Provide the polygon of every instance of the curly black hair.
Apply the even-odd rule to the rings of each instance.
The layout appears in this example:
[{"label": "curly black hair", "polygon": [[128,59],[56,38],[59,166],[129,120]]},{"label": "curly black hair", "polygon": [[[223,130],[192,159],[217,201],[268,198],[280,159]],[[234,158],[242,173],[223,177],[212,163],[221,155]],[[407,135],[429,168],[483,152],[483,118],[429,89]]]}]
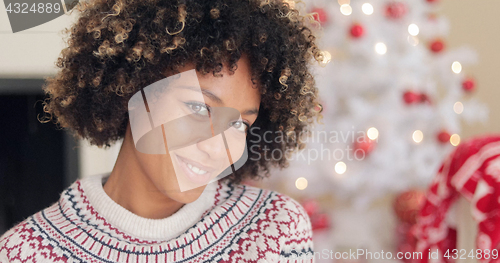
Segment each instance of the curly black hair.
[{"label": "curly black hair", "polygon": [[[249,159],[232,179],[238,181],[245,177],[256,177],[267,175],[271,164],[282,168],[288,165],[286,158],[274,159],[256,158],[264,154],[265,149],[271,151],[278,149],[284,153],[304,148],[299,135],[307,134],[310,125],[320,118],[321,106],[318,102],[315,82],[309,68],[315,60],[322,63],[326,56],[317,46],[308,14],[302,15],[286,1],[274,0],[92,0],[88,2],[82,2],[75,8],[81,13],[78,21],[65,31],[68,46],[63,50],[56,63],[60,69],[54,77],[47,78],[43,88],[47,96],[44,102],[44,121],[53,121],[63,127],[72,129],[77,137],[88,139],[92,145],[108,146],[125,135],[128,122],[127,102],[141,88],[164,78],[188,63],[194,63],[198,72],[218,76],[225,65],[233,73],[237,62],[244,53],[249,58],[253,81],[257,81],[262,95],[260,110],[252,129],[259,128],[248,134]],[[271,143],[256,138],[271,130]],[[276,136],[286,136],[276,141]]]}]

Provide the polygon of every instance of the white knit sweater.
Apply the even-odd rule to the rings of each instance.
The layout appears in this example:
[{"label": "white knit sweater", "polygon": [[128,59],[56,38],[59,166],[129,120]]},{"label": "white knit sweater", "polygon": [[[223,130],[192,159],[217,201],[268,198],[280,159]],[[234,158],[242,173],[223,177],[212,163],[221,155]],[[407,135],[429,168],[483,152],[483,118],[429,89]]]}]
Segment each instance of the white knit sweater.
[{"label": "white knit sweater", "polygon": [[58,202],[26,219],[0,237],[0,262],[170,262],[313,262],[312,232],[309,219],[303,208],[294,200],[284,195],[271,191],[219,181],[208,185],[202,195],[194,202],[185,205],[170,217],[162,219],[147,219],[134,214],[114,202],[105,192],[102,186],[108,175],[97,175],[77,181],[62,193]]}]

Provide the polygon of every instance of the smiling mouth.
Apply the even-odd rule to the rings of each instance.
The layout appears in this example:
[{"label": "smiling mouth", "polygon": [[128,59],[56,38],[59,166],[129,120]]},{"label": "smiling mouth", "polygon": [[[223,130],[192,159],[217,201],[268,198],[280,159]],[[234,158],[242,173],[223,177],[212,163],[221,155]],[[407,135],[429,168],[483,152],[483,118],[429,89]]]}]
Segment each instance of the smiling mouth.
[{"label": "smiling mouth", "polygon": [[193,172],[200,175],[207,173],[207,171],[201,169],[188,163],[187,162],[187,167]]},{"label": "smiling mouth", "polygon": [[185,177],[186,177],[192,182],[198,184],[206,184],[211,179],[211,175],[214,170],[215,172],[215,169],[205,166],[202,165],[198,163],[187,158],[182,157],[176,154],[177,159],[184,172]]}]

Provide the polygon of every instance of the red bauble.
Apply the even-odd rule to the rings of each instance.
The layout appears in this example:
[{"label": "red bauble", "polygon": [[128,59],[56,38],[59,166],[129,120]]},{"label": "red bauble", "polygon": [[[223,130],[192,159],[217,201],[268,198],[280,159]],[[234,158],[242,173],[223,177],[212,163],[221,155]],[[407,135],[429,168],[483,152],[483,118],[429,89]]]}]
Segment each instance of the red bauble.
[{"label": "red bauble", "polygon": [[376,142],[372,140],[367,137],[366,137],[361,140],[356,140],[355,144],[354,145],[354,154],[356,158],[361,159],[365,157],[375,149],[376,143]]},{"label": "red bauble", "polygon": [[441,52],[444,48],[445,46],[443,41],[441,40],[436,40],[432,42],[431,42],[429,47],[432,52],[437,53]]},{"label": "red bauble", "polygon": [[403,222],[412,225],[416,223],[416,219],[418,215],[419,211],[423,204],[425,200],[425,192],[420,190],[416,190],[412,189],[399,194],[396,198],[394,202],[394,210],[398,218]]},{"label": "red bauble", "polygon": [[421,94],[411,91],[407,91],[403,94],[403,98],[406,104],[410,104],[417,103],[421,101]]},{"label": "red bauble", "polygon": [[476,86],[475,80],[472,78],[468,78],[462,82],[462,88],[467,92],[471,92],[475,90]]},{"label": "red bauble", "polygon": [[443,130],[444,131],[439,132],[437,136],[439,142],[444,143],[442,144],[447,143],[448,143],[450,139],[451,135],[447,131]]},{"label": "red bauble", "polygon": [[350,35],[354,38],[358,38],[361,37],[364,33],[364,28],[359,24],[355,24],[351,27],[350,31]]},{"label": "red bauble", "polygon": [[306,200],[302,202],[302,205],[305,210],[309,216],[311,216],[319,211],[319,205],[317,201],[313,199],[309,199],[311,200]]},{"label": "red bauble", "polygon": [[405,15],[407,12],[407,7],[405,3],[401,2],[391,2],[386,5],[386,11],[385,13],[388,18],[394,19],[398,19]]},{"label": "red bauble", "polygon": [[314,8],[310,11],[313,13],[317,13],[318,14],[314,14],[314,19],[316,20],[322,25],[326,24],[328,21],[328,16],[326,12],[323,8]]},{"label": "red bauble", "polygon": [[310,219],[313,232],[314,231],[325,229],[328,229],[330,226],[330,217],[327,215],[329,214],[321,213],[320,214],[316,214],[310,217]]},{"label": "red bauble", "polygon": [[324,213],[320,213],[320,206],[317,200],[313,199],[306,199],[301,202],[301,204],[308,215],[310,219],[313,231],[324,229],[326,229],[330,228],[330,218],[328,214]]},{"label": "red bauble", "polygon": [[440,0],[425,0],[429,3],[435,3],[439,1]]}]

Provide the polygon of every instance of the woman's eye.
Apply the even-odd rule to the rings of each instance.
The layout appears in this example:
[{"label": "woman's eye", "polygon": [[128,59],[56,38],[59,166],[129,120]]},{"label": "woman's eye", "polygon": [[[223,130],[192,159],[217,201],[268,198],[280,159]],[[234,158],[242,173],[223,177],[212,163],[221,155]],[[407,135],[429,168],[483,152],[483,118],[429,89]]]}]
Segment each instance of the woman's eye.
[{"label": "woman's eye", "polygon": [[230,126],[236,129],[241,132],[246,133],[248,129],[248,125],[242,121],[235,121],[230,123]]},{"label": "woman's eye", "polygon": [[207,106],[205,105],[200,104],[196,103],[186,103],[189,108],[193,113],[204,116],[209,116],[209,111]]}]

